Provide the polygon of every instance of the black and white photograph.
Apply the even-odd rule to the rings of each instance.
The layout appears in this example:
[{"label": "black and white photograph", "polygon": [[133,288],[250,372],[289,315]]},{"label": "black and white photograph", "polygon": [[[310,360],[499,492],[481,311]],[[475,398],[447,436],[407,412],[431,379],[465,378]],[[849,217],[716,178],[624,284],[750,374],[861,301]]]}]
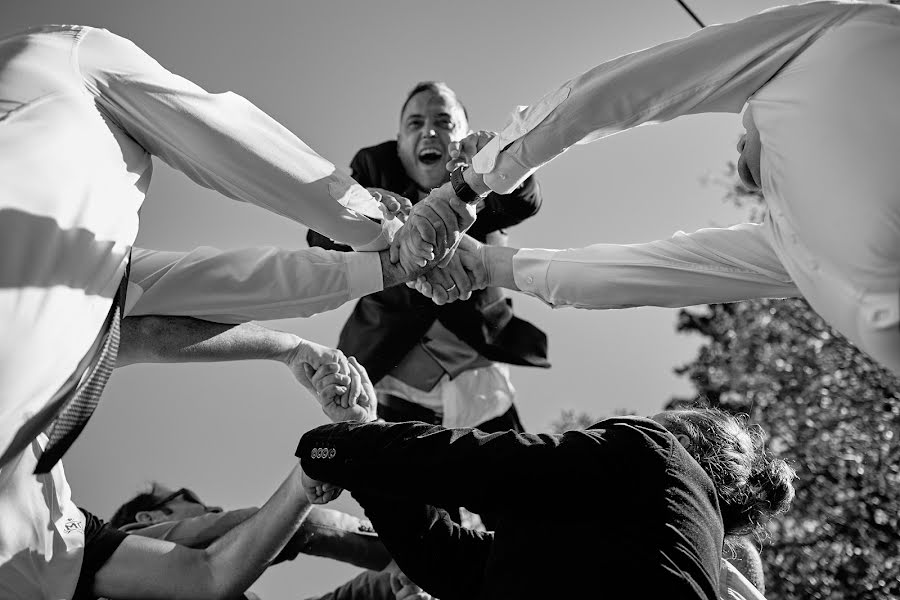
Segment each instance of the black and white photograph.
[{"label": "black and white photograph", "polygon": [[0,600],[539,600],[564,598],[718,600],[897,600],[900,587],[900,1],[677,0],[521,1],[293,0],[2,0],[0,19]]}]

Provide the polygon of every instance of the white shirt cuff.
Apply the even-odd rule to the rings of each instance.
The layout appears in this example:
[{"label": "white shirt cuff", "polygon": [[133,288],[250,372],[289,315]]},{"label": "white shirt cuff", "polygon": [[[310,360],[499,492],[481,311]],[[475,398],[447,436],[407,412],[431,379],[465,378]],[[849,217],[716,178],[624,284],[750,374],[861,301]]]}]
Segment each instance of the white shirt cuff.
[{"label": "white shirt cuff", "polygon": [[547,279],[550,266],[556,255],[563,251],[552,249],[536,249],[522,248],[513,256],[513,273],[516,286],[524,293],[534,296],[552,305],[549,284]]},{"label": "white shirt cuff", "polygon": [[349,299],[354,299],[383,290],[383,279],[380,256],[378,252],[346,252],[341,254],[345,257],[347,268],[347,274],[349,290]]},{"label": "white shirt cuff", "polygon": [[384,219],[381,223],[381,231],[379,235],[371,241],[363,245],[353,247],[354,250],[364,252],[380,251],[388,248],[396,233],[403,224],[400,220],[396,219]]},{"label": "white shirt cuff", "polygon": [[503,152],[496,159],[495,168],[490,172],[484,174],[484,183],[495,192],[499,194],[506,194],[510,193],[518,187],[529,176],[537,170],[536,168],[531,168],[524,165],[515,158],[511,152]]},{"label": "white shirt cuff", "polygon": [[502,136],[498,135],[482,148],[473,159],[473,168],[475,172],[483,175],[484,183],[493,191],[499,194],[507,194],[516,189],[535,169],[531,169],[520,163],[508,152],[502,152],[501,144]]}]

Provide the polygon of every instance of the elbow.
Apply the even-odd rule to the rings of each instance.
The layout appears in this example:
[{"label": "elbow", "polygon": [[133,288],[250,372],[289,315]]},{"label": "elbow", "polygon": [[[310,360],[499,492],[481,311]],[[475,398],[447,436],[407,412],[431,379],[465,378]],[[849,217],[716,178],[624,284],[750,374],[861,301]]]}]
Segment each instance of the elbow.
[{"label": "elbow", "polygon": [[196,600],[233,600],[240,597],[246,590],[240,581],[236,580],[233,571],[225,572],[220,568],[216,568],[212,555],[207,551],[198,552],[198,556],[192,569],[194,574],[194,584],[191,588],[191,599]]},{"label": "elbow", "polygon": [[226,599],[223,583],[217,575],[212,556],[207,550],[192,550],[188,555],[188,559],[179,565],[182,577],[178,577],[183,584],[178,587],[186,587],[189,592],[184,595],[192,600],[211,600]]}]

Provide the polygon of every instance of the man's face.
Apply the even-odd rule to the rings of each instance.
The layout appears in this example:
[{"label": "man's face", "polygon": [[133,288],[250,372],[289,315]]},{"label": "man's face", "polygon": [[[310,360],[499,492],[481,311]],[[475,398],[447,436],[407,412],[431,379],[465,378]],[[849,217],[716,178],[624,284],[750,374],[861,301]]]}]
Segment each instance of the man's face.
[{"label": "man's face", "polygon": [[425,90],[412,97],[401,115],[400,128],[398,135],[398,151],[399,157],[408,176],[422,188],[428,190],[438,187],[450,179],[445,165],[449,161],[448,148],[449,142],[461,140],[468,133],[468,126],[462,108],[454,97],[444,92],[437,93]]},{"label": "man's face", "polygon": [[740,154],[737,165],[737,172],[743,184],[753,190],[761,189],[761,171],[760,164],[761,146],[759,132],[748,109],[744,112],[743,121],[745,132],[741,137],[737,145],[737,150]]},{"label": "man's face", "polygon": [[160,496],[175,496],[161,504],[153,510],[147,511],[154,522],[165,521],[174,521],[203,515],[208,513],[223,512],[221,507],[205,505],[193,491],[185,489],[176,494],[174,490],[170,490],[162,486],[157,486],[156,490]]}]

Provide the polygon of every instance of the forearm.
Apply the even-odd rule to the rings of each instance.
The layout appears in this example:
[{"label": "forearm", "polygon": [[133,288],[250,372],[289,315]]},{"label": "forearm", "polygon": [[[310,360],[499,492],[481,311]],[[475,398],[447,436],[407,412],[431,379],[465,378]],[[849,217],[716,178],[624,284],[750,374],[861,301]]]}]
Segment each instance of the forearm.
[{"label": "forearm", "polygon": [[117,367],[138,363],[160,363],[226,361],[257,359],[287,361],[291,353],[304,341],[300,337],[290,333],[268,329],[252,323],[234,325],[211,322],[189,317],[155,316],[127,317],[122,322]]},{"label": "forearm", "polygon": [[366,217],[380,218],[378,204],[368,192],[292,133],[250,102],[235,93],[210,93],[191,82],[168,71],[131,42],[103,30],[92,30],[82,39],[77,56],[81,72],[97,103],[112,120],[144,148],[199,184],[235,199],[259,205],[361,250],[377,250],[387,246],[381,226]]},{"label": "forearm", "polygon": [[311,508],[301,482],[302,471],[297,465],[266,504],[254,515],[226,533],[203,551],[170,542],[133,535],[126,536],[114,553],[96,573],[92,593],[101,597],[146,599],[161,598],[179,598],[214,599],[238,597],[255,581],[298,528]]},{"label": "forearm", "polygon": [[508,278],[503,282],[509,285],[508,275],[512,272],[514,288],[540,299],[553,307],[568,306],[590,309],[613,309],[640,306],[678,307],[708,303],[731,302],[754,298],[796,297],[800,293],[754,224],[726,229],[708,229],[689,234],[678,233],[670,239],[640,244],[599,244],[579,249],[556,250],[522,249],[511,258],[511,266],[503,262],[498,270]]},{"label": "forearm", "polygon": [[189,316],[217,322],[236,323],[245,321],[305,317],[336,308],[349,301],[382,289],[379,255],[372,252],[337,252],[313,248],[296,250],[268,247],[223,250],[207,247],[199,247],[187,252],[168,252],[134,248],[133,253],[126,314],[130,316],[149,315]]},{"label": "forearm", "polygon": [[298,464],[267,503],[252,517],[209,546],[204,552],[214,590],[222,597],[232,597],[245,591],[263,572],[298,529],[310,511],[311,506],[301,484],[301,471]]},{"label": "forearm", "polygon": [[437,506],[465,506],[476,512],[504,511],[524,500],[522,486],[537,468],[556,468],[556,452],[561,440],[561,436],[522,434],[510,431],[495,435],[488,435],[474,429],[450,429],[413,422],[399,423],[337,423],[318,427],[302,435],[296,453],[309,477],[334,484],[355,493],[371,494]]},{"label": "forearm", "polygon": [[671,41],[608,61],[574,78],[525,109],[514,112],[507,126],[477,154],[472,163],[487,186],[499,193],[507,193],[529,175],[576,143],[585,143],[647,123],[668,121],[679,116],[709,112],[739,112],[747,100],[820,36],[865,6],[839,3],[811,2],[800,6],[780,7],[733,23],[709,26],[685,38]]}]

